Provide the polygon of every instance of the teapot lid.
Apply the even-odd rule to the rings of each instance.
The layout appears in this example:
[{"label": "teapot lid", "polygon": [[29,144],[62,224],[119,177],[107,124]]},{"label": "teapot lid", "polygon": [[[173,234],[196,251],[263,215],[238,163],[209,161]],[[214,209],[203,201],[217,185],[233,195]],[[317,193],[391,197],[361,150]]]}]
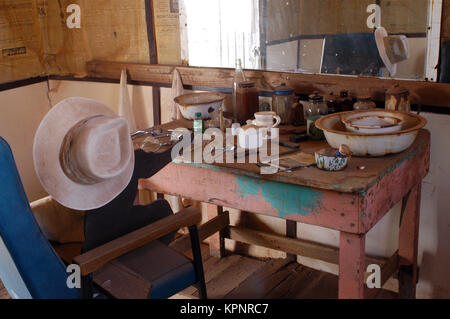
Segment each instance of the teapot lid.
[{"label": "teapot lid", "polygon": [[243,126],[242,125],[240,132],[247,135],[252,134],[257,134],[260,127],[256,125],[252,124],[248,124]]},{"label": "teapot lid", "polygon": [[293,89],[286,86],[286,83],[282,83],[280,87],[275,88],[274,94],[277,95],[290,95],[294,94],[294,90]]},{"label": "teapot lid", "polygon": [[409,90],[405,87],[399,85],[401,84],[397,83],[386,91],[387,94],[397,95],[402,94],[409,93]]}]

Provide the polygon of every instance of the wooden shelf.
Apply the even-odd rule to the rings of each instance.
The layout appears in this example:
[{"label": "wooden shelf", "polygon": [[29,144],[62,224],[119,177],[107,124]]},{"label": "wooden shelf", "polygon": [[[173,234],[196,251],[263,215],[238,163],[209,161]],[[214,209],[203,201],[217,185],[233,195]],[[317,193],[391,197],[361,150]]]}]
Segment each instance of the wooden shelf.
[{"label": "wooden shelf", "polygon": [[[357,94],[363,89],[369,89],[376,101],[384,101],[386,90],[398,82],[421,97],[423,105],[441,107],[450,107],[450,84],[419,81],[383,79],[374,77],[307,74],[250,70],[245,70],[246,77],[256,82],[259,90],[269,92],[283,83],[295,89],[297,94],[310,94],[316,90],[323,93],[338,92],[343,89],[349,90],[350,94]],[[90,79],[113,80],[120,80],[121,69],[127,69],[130,81],[144,82],[162,85],[172,85],[172,73],[176,67],[179,71],[184,85],[198,87],[231,88],[234,74],[234,69],[218,68],[189,67],[161,65],[123,63],[98,61],[87,62],[87,65]]]}]

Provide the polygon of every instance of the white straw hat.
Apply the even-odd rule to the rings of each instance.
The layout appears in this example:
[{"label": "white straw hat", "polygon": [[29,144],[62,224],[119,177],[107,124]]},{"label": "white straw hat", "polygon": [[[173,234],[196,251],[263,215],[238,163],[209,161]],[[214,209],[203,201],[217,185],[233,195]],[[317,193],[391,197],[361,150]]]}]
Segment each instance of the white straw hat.
[{"label": "white straw hat", "polygon": [[106,106],[94,100],[83,98],[70,98],[62,101],[52,108],[42,121],[35,135],[33,151],[34,164],[37,175],[44,189],[57,201],[64,206],[78,210],[86,210],[98,208],[108,203],[124,190],[130,181],[133,173],[134,165],[134,151],[129,132],[129,127],[126,119],[117,116],[115,112]]},{"label": "white straw hat", "polygon": [[375,38],[378,50],[381,58],[391,76],[395,76],[397,72],[397,64],[408,59],[409,57],[409,50],[408,41],[407,37],[403,35],[399,35],[389,36],[385,28],[383,27],[377,27],[375,31]]}]

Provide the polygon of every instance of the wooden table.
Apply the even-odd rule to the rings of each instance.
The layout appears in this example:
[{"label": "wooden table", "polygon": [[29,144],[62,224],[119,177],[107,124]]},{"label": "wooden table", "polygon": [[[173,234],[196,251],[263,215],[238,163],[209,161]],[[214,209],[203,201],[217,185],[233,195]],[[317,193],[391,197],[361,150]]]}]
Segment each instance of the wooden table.
[{"label": "wooden table", "polygon": [[[380,265],[382,285],[398,270],[400,298],[414,298],[418,274],[417,261],[421,184],[429,169],[430,151],[430,133],[426,130],[421,130],[414,144],[404,152],[379,158],[352,158],[349,167],[343,172],[325,172],[313,167],[289,173],[279,173],[272,175],[260,175],[260,168],[254,164],[170,164],[156,175],[142,183],[144,187],[160,193],[175,195],[207,203],[210,221],[200,228],[200,237],[205,238],[214,234],[210,243],[213,255],[220,256],[224,254],[224,237],[284,251],[289,254],[309,257],[339,264],[339,298],[357,298],[370,297],[376,289],[368,289],[365,283],[366,265],[381,262],[377,259],[367,258],[365,252],[365,236],[393,206],[402,201],[398,251]],[[287,220],[287,236],[280,236],[229,225],[229,218],[222,206],[280,218]],[[340,231],[340,245],[339,249],[295,238],[297,222],[320,226]],[[325,146],[326,142],[306,142],[301,144],[302,151],[311,153]],[[186,248],[186,239],[181,239],[173,245]],[[181,127],[180,122],[171,122],[166,128]]]}]

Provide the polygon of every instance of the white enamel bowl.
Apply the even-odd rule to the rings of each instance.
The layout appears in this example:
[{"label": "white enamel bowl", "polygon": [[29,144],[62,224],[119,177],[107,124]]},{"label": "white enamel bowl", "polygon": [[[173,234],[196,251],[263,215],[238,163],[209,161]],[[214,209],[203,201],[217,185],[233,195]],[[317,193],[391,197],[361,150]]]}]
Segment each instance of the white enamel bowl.
[{"label": "white enamel bowl", "polygon": [[[370,134],[358,132],[351,132],[347,131],[345,125],[341,122],[341,117],[353,114],[359,111],[348,112],[332,114],[323,117],[316,121],[316,125],[319,129],[323,130],[328,143],[332,148],[338,148],[343,144],[348,145],[354,156],[359,156],[376,157],[391,154],[399,153],[410,147],[416,138],[419,130],[424,127],[427,123],[426,119],[418,115],[410,113],[403,112],[385,111],[396,117],[400,117],[402,121],[402,130],[395,132]],[[380,112],[376,110],[364,112]]]},{"label": "white enamel bowl", "polygon": [[355,112],[351,114],[346,114],[345,116],[341,116],[341,120],[344,124],[347,131],[371,134],[384,133],[389,133],[398,131],[402,130],[403,121],[402,116],[393,114],[387,111],[377,110],[370,111],[361,111]]},{"label": "white enamel bowl", "polygon": [[188,94],[176,97],[174,100],[178,105],[180,111],[185,119],[194,120],[197,113],[201,113],[201,119],[210,119],[212,114],[213,113],[218,111],[222,105],[223,101],[226,97],[226,95],[221,93],[211,92],[207,92],[205,93],[196,93]]}]

